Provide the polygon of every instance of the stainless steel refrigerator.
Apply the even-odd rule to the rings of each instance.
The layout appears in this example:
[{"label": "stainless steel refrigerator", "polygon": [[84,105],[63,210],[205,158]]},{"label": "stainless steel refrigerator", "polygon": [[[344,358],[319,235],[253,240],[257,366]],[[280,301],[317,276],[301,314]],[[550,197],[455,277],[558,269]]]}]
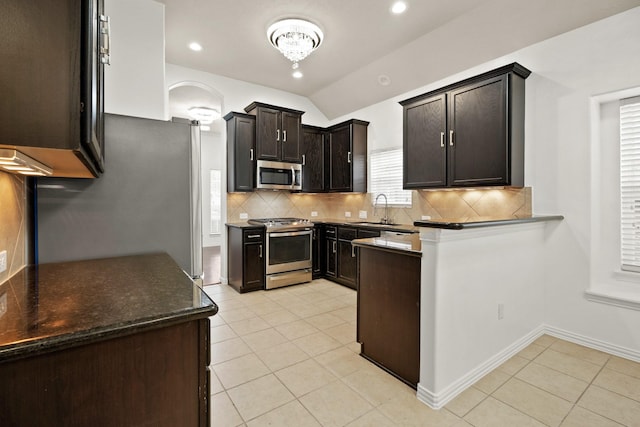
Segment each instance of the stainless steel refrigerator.
[{"label": "stainless steel refrigerator", "polygon": [[36,234],[37,262],[43,263],[68,261],[166,251],[187,273],[201,284],[202,273],[201,177],[200,170],[200,130],[197,123],[186,120],[162,121],[109,114],[105,114],[105,174],[95,179],[38,178],[36,185],[36,207],[37,229]]}]

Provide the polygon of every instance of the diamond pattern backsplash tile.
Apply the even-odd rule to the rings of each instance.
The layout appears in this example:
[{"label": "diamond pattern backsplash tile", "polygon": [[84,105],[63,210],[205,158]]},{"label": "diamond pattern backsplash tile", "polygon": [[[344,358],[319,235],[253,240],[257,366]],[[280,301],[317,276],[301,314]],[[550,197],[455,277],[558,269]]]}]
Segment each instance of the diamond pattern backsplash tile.
[{"label": "diamond pattern backsplash tile", "polygon": [[[531,215],[531,187],[522,188],[412,191],[412,207],[389,207],[389,215],[397,224],[411,224],[425,216],[429,216],[433,219],[462,218],[476,219],[491,218],[511,218]],[[368,221],[378,221],[384,214],[384,208],[373,209],[371,194],[345,194],[341,193],[313,194],[290,193],[283,191],[257,191],[249,193],[231,193],[227,195],[227,222],[243,221],[239,215],[244,212],[251,218],[282,217],[294,217],[326,219],[343,219],[358,220],[360,211],[365,211]],[[351,214],[350,219],[345,215],[346,211]],[[312,211],[318,215],[312,216]]]}]

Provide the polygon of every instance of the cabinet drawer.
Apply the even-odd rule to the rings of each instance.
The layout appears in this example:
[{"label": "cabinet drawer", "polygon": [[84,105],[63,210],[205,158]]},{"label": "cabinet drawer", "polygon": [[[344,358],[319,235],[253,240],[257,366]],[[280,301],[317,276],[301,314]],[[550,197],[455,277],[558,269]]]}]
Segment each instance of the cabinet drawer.
[{"label": "cabinet drawer", "polygon": [[244,230],[243,231],[243,242],[245,243],[260,242],[264,240],[264,235],[263,230],[259,229],[246,229]]},{"label": "cabinet drawer", "polygon": [[336,238],[337,234],[337,227],[333,226],[327,226],[325,230],[325,236],[328,238]]},{"label": "cabinet drawer", "polygon": [[356,238],[357,234],[357,229],[348,227],[339,227],[338,232],[338,239],[345,240],[352,240]]}]

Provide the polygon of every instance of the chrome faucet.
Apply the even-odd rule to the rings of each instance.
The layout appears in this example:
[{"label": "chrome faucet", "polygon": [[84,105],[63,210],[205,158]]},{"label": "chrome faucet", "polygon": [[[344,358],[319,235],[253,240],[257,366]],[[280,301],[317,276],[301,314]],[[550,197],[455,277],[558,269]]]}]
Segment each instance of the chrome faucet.
[{"label": "chrome faucet", "polygon": [[383,193],[381,193],[376,196],[376,198],[374,202],[374,215],[376,209],[378,205],[378,199],[382,196],[384,197],[385,203],[385,212],[384,217],[381,218],[381,223],[384,224],[390,224],[391,222],[388,213],[388,201],[387,196]]}]

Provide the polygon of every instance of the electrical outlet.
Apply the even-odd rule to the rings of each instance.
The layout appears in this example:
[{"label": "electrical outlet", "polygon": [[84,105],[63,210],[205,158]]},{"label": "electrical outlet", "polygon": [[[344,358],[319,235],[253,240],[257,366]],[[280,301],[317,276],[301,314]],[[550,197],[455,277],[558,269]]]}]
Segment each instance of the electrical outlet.
[{"label": "electrical outlet", "polygon": [[248,214],[246,213],[240,213],[239,218],[242,219],[248,219]]},{"label": "electrical outlet", "polygon": [[316,211],[312,211],[311,213],[311,217],[316,217],[318,216],[318,212]]},{"label": "electrical outlet", "polygon": [[421,220],[430,220],[431,218],[431,216],[429,215],[422,215],[421,218]]},{"label": "electrical outlet", "polygon": [[0,297],[0,317],[2,317],[7,311],[7,295],[5,291]]},{"label": "electrical outlet", "polygon": [[498,305],[498,320],[502,320],[504,317],[504,304],[500,303]]},{"label": "electrical outlet", "polygon": [[0,252],[0,273],[1,273],[7,270],[7,252],[8,251],[4,250]]},{"label": "electrical outlet", "polygon": [[359,218],[362,219],[367,219],[367,211],[363,210],[360,210],[359,213]]},{"label": "electrical outlet", "polygon": [[351,216],[351,212],[347,211],[345,211],[345,216],[346,218],[350,218]]}]

